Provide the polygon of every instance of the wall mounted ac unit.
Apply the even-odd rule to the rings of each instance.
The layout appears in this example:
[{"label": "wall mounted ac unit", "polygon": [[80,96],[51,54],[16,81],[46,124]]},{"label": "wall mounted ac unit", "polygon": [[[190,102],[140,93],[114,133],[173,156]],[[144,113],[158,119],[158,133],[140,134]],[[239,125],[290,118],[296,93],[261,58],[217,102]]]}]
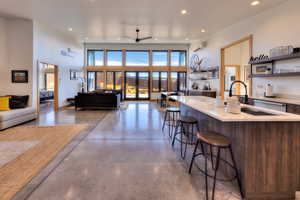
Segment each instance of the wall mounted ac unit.
[{"label": "wall mounted ac unit", "polygon": [[206,47],[207,46],[207,42],[205,41],[204,41],[200,42],[200,43],[196,49],[193,51],[196,52]]}]

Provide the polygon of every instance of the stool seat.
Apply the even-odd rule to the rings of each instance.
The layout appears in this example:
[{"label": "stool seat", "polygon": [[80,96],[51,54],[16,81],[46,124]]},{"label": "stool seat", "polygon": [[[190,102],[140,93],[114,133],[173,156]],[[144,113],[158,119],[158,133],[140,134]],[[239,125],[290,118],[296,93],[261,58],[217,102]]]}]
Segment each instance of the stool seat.
[{"label": "stool seat", "polygon": [[180,112],[180,109],[177,107],[168,107],[167,109],[166,107],[166,112]]},{"label": "stool seat", "polygon": [[226,137],[217,133],[210,131],[206,132],[198,132],[197,134],[197,138],[203,141],[208,144],[220,147],[227,147],[231,145],[231,141]]},{"label": "stool seat", "polygon": [[196,118],[188,116],[180,116],[180,120],[179,118],[180,122],[194,124],[192,123],[197,123],[198,121]]}]

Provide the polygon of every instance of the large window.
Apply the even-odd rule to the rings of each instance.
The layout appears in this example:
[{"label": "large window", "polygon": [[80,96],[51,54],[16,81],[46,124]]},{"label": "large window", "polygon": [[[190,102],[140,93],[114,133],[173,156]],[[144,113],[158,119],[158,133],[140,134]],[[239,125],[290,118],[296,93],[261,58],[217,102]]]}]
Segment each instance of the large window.
[{"label": "large window", "polygon": [[104,51],[100,50],[88,50],[87,55],[87,62],[88,66],[103,66],[104,64]]},{"label": "large window", "polygon": [[168,72],[152,72],[152,91],[154,92],[158,92],[167,91],[168,87]]},{"label": "large window", "polygon": [[105,76],[104,72],[96,72],[96,89],[105,89]]},{"label": "large window", "polygon": [[114,89],[114,72],[107,72],[106,77],[106,89]]},{"label": "large window", "polygon": [[115,51],[110,50],[108,51],[107,52],[107,65],[110,66],[122,66],[122,51],[118,50],[113,50]]},{"label": "large window", "polygon": [[171,66],[186,66],[186,51],[182,51],[182,50],[180,51],[172,51],[171,54]]},{"label": "large window", "polygon": [[96,77],[95,74],[97,72],[87,72],[87,90],[90,92],[95,90]]},{"label": "large window", "polygon": [[182,91],[186,90],[186,72],[171,72],[171,90],[174,91]]},{"label": "large window", "polygon": [[122,89],[122,84],[123,72],[107,72],[106,83],[106,87],[107,89],[120,90]]},{"label": "large window", "polygon": [[126,66],[149,66],[149,51],[126,51]]},{"label": "large window", "polygon": [[167,66],[168,64],[168,51],[152,51],[152,65],[155,66]]}]

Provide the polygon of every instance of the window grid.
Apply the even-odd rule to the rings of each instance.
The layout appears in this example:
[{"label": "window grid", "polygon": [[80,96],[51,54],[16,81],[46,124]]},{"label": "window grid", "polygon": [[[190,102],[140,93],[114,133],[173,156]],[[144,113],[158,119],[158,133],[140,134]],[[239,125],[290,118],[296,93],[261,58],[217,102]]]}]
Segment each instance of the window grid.
[{"label": "window grid", "polygon": [[[92,50],[87,50],[87,65],[90,66],[134,66],[138,67],[139,66],[143,67],[148,66],[161,67],[165,67],[169,66],[174,67],[183,67],[187,66],[187,51],[185,50],[169,50],[171,51],[165,50],[124,50],[126,51],[120,50],[94,50],[90,49]],[[147,52],[147,63],[140,65],[133,65],[127,64],[127,53],[130,52]],[[113,52],[117,52],[122,55],[121,56],[120,61],[116,64],[111,64],[109,59],[110,55],[109,54]],[[155,64],[159,61],[155,61],[156,57],[157,56],[154,55],[160,53],[165,53],[166,59],[166,60],[158,64]],[[176,59],[176,62],[173,60]]]},{"label": "window grid", "polygon": [[163,92],[168,90],[168,72],[152,72],[152,92]]}]

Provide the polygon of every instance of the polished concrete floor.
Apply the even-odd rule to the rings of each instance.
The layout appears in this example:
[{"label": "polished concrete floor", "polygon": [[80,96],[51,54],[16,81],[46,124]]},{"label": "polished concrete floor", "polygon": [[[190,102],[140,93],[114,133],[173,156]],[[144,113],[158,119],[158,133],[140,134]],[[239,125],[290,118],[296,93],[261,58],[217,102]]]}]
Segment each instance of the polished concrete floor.
[{"label": "polished concrete floor", "polygon": [[[190,157],[185,161],[180,159],[178,146],[173,150],[170,145],[167,135],[161,132],[162,120],[162,114],[157,108],[156,104],[147,102],[131,102],[126,110],[110,111],[80,111],[66,110],[56,113],[52,112],[46,113],[42,113],[39,120],[28,124],[42,126],[49,125],[87,123],[94,126],[84,139],[79,143],[67,157],[62,160],[46,179],[36,185],[33,191],[26,199],[31,200],[57,200],[61,199],[70,200],[153,200],[199,200],[204,199],[204,178],[196,169],[191,176],[187,172],[187,167]],[[217,187],[216,199],[229,200],[234,200],[239,199],[236,189],[231,183],[227,184],[219,183]],[[187,154],[191,155],[191,148]]]}]

